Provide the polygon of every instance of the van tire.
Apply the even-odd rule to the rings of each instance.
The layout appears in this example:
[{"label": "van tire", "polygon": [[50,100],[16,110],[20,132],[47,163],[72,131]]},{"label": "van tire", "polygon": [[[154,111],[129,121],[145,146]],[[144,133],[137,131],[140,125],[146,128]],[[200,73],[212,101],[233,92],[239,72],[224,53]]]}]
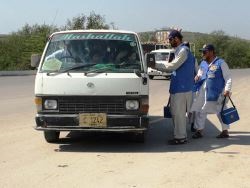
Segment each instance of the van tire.
[{"label": "van tire", "polygon": [[149,79],[151,79],[151,81],[154,77],[155,76],[149,75]]},{"label": "van tire", "polygon": [[59,141],[60,132],[58,131],[44,131],[44,136],[45,140],[49,143],[54,143]]}]

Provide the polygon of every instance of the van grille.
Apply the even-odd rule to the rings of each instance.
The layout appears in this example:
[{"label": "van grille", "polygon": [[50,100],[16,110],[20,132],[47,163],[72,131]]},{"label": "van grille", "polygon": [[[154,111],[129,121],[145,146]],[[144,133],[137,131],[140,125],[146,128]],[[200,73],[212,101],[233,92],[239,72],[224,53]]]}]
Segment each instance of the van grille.
[{"label": "van grille", "polygon": [[101,113],[116,114],[120,114],[125,112],[126,111],[125,106],[125,98],[123,97],[85,97],[87,96],[81,97],[76,96],[72,97],[62,97],[58,98],[59,112],[60,113],[74,114],[77,113]]}]

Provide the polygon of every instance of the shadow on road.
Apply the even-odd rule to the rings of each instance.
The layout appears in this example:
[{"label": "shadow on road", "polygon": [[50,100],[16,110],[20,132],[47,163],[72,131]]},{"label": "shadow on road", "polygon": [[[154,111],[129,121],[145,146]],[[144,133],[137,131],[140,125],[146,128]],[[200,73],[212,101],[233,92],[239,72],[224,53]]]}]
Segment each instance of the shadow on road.
[{"label": "shadow on road", "polygon": [[163,152],[186,152],[199,151],[208,152],[213,150],[231,145],[250,145],[250,132],[230,132],[230,138],[226,139],[219,139],[215,138],[220,131],[209,121],[206,122],[205,134],[202,139],[192,139],[191,136],[190,127],[187,127],[189,140],[188,144],[175,146],[168,145],[167,142],[168,139],[172,139],[173,133],[173,129],[171,120],[162,118],[162,116],[150,116],[150,127],[146,135],[145,143],[137,143],[132,140],[130,134],[126,134],[88,133],[70,132],[66,138],[61,138],[60,144],[58,149],[55,150],[58,152],[110,152],[114,153],[139,152],[145,153],[148,152],[152,153]]}]

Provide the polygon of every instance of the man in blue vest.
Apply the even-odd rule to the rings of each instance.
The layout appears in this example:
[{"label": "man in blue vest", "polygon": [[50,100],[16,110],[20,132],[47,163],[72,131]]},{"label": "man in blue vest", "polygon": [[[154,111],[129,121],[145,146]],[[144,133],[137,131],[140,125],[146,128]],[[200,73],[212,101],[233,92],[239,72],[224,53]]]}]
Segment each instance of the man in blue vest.
[{"label": "man in blue vest", "polygon": [[208,64],[207,78],[206,78],[205,82],[202,86],[197,97],[196,101],[194,101],[191,110],[196,112],[195,122],[195,126],[197,129],[196,133],[191,137],[195,139],[198,138],[202,138],[203,136],[202,132],[205,126],[205,122],[206,120],[207,114],[217,114],[222,127],[222,132],[216,138],[228,138],[229,136],[228,132],[229,126],[223,123],[221,119],[220,112],[222,106],[222,102],[225,95],[229,97],[232,85],[232,81],[228,65],[223,59],[217,57],[215,53],[215,47],[211,44],[202,46],[204,47],[201,50],[203,54],[203,58]]},{"label": "man in blue vest", "polygon": [[190,110],[192,99],[192,92],[194,83],[195,65],[195,59],[189,48],[183,44],[182,40],[183,36],[180,32],[176,30],[172,30],[169,34],[168,38],[170,44],[175,50],[175,59],[170,63],[165,63],[160,65],[162,65],[160,69],[163,71],[172,71],[170,86],[169,93],[170,91],[170,105],[174,128],[174,138],[168,141],[169,144],[174,145],[183,144],[187,143],[186,118],[186,113]]},{"label": "man in blue vest", "polygon": [[[195,79],[195,82],[193,90],[193,100],[194,102],[199,94],[200,88],[201,88],[203,84],[206,79],[208,67],[208,63],[204,60],[202,60],[199,66],[197,64],[198,70],[196,71],[197,73],[194,79]],[[192,132],[196,132],[196,129],[194,125],[195,114],[195,110],[194,112],[191,111],[190,115],[189,113],[189,118],[191,125],[191,130]]]}]

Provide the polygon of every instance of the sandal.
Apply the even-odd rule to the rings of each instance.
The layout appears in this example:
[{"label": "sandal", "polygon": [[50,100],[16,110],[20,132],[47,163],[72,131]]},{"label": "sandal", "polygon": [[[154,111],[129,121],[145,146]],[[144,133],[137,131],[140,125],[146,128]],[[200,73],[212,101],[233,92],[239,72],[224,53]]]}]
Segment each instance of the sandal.
[{"label": "sandal", "polygon": [[194,135],[191,137],[194,139],[202,138],[203,136],[201,132],[202,131],[196,131]]},{"label": "sandal", "polygon": [[168,142],[169,145],[175,145],[186,144],[187,143],[187,139],[186,138],[180,139],[175,139],[177,138],[170,140]]},{"label": "sandal", "polygon": [[227,130],[222,131],[218,136],[215,137],[218,138],[229,138],[229,135]]}]

